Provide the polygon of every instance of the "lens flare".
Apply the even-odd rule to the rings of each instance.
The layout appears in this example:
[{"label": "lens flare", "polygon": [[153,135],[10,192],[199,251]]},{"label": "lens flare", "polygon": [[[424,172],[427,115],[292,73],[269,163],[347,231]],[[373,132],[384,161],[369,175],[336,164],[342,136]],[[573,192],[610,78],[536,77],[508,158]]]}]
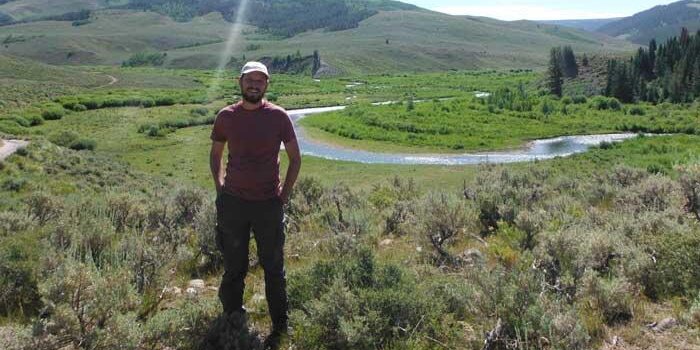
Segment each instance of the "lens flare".
[{"label": "lens flare", "polygon": [[241,0],[238,7],[234,21],[230,26],[226,44],[219,57],[219,62],[215,74],[214,79],[208,90],[207,95],[208,99],[212,101],[212,98],[217,98],[220,96],[213,96],[218,90],[224,77],[225,70],[226,66],[230,60],[233,49],[241,34],[246,11],[248,6],[248,0]]}]

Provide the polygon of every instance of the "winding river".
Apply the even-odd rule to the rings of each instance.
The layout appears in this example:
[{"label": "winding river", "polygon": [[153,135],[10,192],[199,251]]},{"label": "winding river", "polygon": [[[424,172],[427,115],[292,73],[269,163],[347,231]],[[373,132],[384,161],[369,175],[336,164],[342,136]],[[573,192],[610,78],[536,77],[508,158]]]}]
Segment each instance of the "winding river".
[{"label": "winding river", "polygon": [[343,106],[287,110],[295,126],[298,141],[303,154],[332,160],[349,161],[373,164],[427,164],[450,165],[465,165],[485,163],[508,163],[550,159],[557,157],[564,157],[585,151],[604,142],[617,142],[636,137],[635,133],[592,135],[566,136],[531,141],[521,149],[478,153],[456,154],[417,154],[383,153],[350,149],[313,140],[306,136],[303,128],[298,124],[299,120],[306,116],[325,112],[343,110]]}]

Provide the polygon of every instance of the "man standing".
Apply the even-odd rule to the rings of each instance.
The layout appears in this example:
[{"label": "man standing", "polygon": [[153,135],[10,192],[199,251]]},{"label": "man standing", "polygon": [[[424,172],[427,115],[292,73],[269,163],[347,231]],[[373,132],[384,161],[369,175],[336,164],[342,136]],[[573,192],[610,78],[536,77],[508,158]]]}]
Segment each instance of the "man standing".
[{"label": "man standing", "polygon": [[[283,206],[287,201],[300,170],[301,158],[293,126],[285,110],[263,99],[269,82],[269,74],[266,66],[258,62],[247,62],[242,69],[239,80],[242,98],[239,102],[224,108],[218,114],[211,134],[212,144],[210,158],[210,166],[217,193],[217,219],[216,242],[224,257],[224,273],[219,291],[219,296],[225,313],[245,313],[243,306],[244,282],[248,269],[249,237],[252,228],[257,245],[257,253],[264,271],[266,297],[272,322],[272,331],[268,341],[275,343],[287,332],[288,306],[283,258],[284,241]],[[282,185],[279,178],[279,155],[280,143],[284,143],[289,162],[285,180]],[[222,168],[222,158],[225,145],[228,144],[228,158],[225,173]]]}]

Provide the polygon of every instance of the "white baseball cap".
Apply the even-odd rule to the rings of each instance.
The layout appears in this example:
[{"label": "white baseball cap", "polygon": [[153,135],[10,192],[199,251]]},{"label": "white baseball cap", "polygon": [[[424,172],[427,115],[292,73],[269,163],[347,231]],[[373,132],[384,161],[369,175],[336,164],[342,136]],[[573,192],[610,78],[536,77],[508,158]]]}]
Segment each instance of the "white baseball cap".
[{"label": "white baseball cap", "polygon": [[264,74],[269,78],[269,74],[267,68],[263,63],[255,61],[252,61],[248,62],[242,67],[241,72],[241,76],[248,73],[255,72],[260,72]]}]

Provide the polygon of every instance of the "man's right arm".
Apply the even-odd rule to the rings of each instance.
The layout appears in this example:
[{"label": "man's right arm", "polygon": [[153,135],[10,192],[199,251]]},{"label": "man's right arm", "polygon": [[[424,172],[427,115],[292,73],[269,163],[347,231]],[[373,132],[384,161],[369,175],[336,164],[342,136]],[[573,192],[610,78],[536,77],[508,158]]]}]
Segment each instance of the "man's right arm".
[{"label": "man's right arm", "polygon": [[210,154],[210,168],[215,185],[217,193],[221,193],[223,187],[224,181],[224,170],[222,166],[222,160],[225,146],[226,142],[213,141],[212,144]]}]

